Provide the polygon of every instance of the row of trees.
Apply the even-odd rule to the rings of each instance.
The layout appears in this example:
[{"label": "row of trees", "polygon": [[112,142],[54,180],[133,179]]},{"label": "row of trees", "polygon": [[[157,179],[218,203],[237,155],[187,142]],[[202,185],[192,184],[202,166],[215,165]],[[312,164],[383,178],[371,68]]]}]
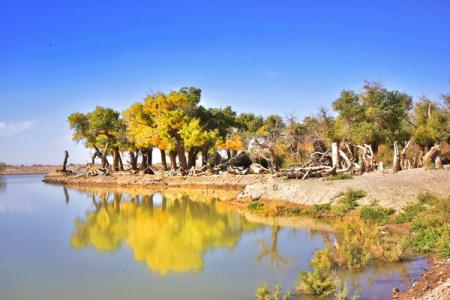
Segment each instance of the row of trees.
[{"label": "row of trees", "polygon": [[[348,149],[357,157],[355,145],[362,145],[371,151],[381,161],[391,162],[396,156],[390,153],[396,149],[402,157],[407,155],[406,150],[425,153],[435,145],[450,142],[450,95],[446,95],[436,101],[423,97],[414,103],[411,96],[401,92],[388,90],[378,83],[366,83],[360,92],[344,90],[332,104],[333,114],[322,108],[317,115],[307,117],[302,121],[298,121],[295,116],[284,117],[277,115],[261,116],[250,113],[236,113],[231,107],[219,108],[206,108],[200,104],[201,90],[193,87],[185,88],[167,93],[158,92],[147,96],[142,102],[135,103],[121,113],[110,108],[98,107],[90,113],[75,113],[69,116],[70,128],[74,130],[73,139],[82,142],[89,148],[93,149],[92,163],[99,157],[103,169],[110,165],[108,157],[112,156],[112,170],[123,170],[122,154],[128,153],[130,168],[148,170],[153,162],[153,151],[159,148],[162,166],[165,170],[169,169],[167,155],[170,159],[170,168],[186,170],[196,166],[197,158],[201,155],[203,165],[215,165],[234,158],[239,152],[244,151],[251,154],[254,160],[264,161],[266,167],[276,170],[284,166],[299,164],[311,159],[315,152],[324,153],[333,147],[338,151],[343,148]],[[401,152],[399,145],[404,145]]]}]

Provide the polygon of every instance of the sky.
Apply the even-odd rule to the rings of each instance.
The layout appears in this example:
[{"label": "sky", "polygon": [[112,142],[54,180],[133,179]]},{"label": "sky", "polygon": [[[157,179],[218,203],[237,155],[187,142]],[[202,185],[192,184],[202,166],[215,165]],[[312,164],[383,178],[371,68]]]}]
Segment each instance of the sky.
[{"label": "sky", "polygon": [[196,86],[203,90],[202,104],[208,107],[232,106],[237,112],[251,112],[264,115],[275,113],[285,116],[294,113],[300,118],[317,112],[320,106],[329,107],[343,89],[360,90],[365,80],[383,82],[386,87],[408,93],[416,99],[425,95],[437,100],[442,93],[450,92],[450,1],[416,0],[362,1],[300,1],[255,1],[251,0],[205,1],[130,1],[46,1],[0,0],[0,160],[12,164],[61,163],[64,149],[69,151],[71,162],[84,163],[89,160],[89,151],[72,140],[66,117],[73,112],[86,112],[98,105],[111,107],[120,111],[154,91],[168,91],[185,86]]}]

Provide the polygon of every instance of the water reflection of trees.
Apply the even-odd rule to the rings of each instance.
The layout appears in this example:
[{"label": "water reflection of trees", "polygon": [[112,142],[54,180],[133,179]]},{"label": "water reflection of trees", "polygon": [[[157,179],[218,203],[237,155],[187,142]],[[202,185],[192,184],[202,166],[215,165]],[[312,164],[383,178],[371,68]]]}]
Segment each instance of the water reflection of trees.
[{"label": "water reflection of trees", "polygon": [[95,209],[87,212],[84,218],[75,220],[75,228],[70,242],[74,248],[93,247],[101,252],[114,252],[124,244],[131,248],[137,261],[145,261],[149,269],[165,274],[171,271],[179,272],[198,271],[203,268],[203,254],[211,248],[234,248],[242,235],[246,231],[253,230],[259,226],[248,222],[245,218],[221,203],[213,200],[208,203],[200,201],[192,201],[187,197],[170,198],[162,197],[162,201],[156,205],[154,200],[161,195],[132,195],[115,192],[111,193],[90,194]]},{"label": "water reflection of trees", "polygon": [[270,263],[270,267],[274,269],[278,269],[282,263],[284,265],[288,263],[287,259],[283,257],[279,251],[278,246],[278,236],[280,229],[280,225],[273,225],[271,231],[271,239],[270,244],[263,240],[259,241],[260,252],[256,257],[258,264],[266,257],[268,257]]},{"label": "water reflection of trees", "polygon": [[7,190],[6,189],[6,181],[1,175],[0,178],[0,192],[3,191]]}]

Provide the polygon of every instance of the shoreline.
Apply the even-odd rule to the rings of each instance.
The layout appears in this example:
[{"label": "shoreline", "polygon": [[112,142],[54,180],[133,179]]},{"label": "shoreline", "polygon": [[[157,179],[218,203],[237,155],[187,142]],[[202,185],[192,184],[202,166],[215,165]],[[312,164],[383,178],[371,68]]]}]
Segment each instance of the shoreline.
[{"label": "shoreline", "polygon": [[349,179],[328,181],[321,178],[304,180],[275,178],[270,175],[221,175],[187,176],[142,175],[114,174],[107,176],[100,176],[89,177],[51,173],[45,176],[43,182],[70,186],[115,187],[124,188],[128,187],[141,188],[160,188],[219,189],[239,191],[238,199],[246,199],[255,200],[262,199],[270,201],[287,201],[295,204],[312,206],[318,204],[334,203],[347,189],[359,189],[364,191],[368,194],[358,201],[361,206],[376,201],[385,208],[392,208],[398,211],[411,202],[415,202],[419,193],[428,192],[445,197],[450,195],[450,168],[439,170],[409,169],[395,174],[391,173],[368,173]]}]

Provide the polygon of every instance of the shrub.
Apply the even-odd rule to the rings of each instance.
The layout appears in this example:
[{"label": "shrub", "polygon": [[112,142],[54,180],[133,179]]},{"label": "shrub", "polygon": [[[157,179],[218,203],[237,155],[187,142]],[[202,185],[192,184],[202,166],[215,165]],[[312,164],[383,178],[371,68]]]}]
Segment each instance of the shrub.
[{"label": "shrub", "polygon": [[409,205],[405,208],[403,213],[397,217],[403,216],[402,218],[412,222],[411,229],[413,235],[410,240],[412,246],[419,252],[424,253],[437,252],[441,256],[445,258],[450,257],[450,197],[438,197],[429,193],[425,193],[418,196],[418,203]]},{"label": "shrub", "polygon": [[395,221],[398,224],[402,224],[408,222],[410,222],[421,212],[422,208],[422,204],[418,203],[410,203],[402,209],[404,210],[396,216]]},{"label": "shrub", "polygon": [[450,222],[445,224],[437,227],[420,228],[416,233],[411,239],[411,243],[414,248],[418,251],[422,253],[429,253],[433,251],[437,251],[441,257],[446,258],[450,258]]},{"label": "shrub", "polygon": [[261,212],[265,210],[265,208],[264,203],[262,203],[258,201],[252,201],[254,202],[250,202],[247,206],[247,209],[252,212],[255,213]]},{"label": "shrub", "polygon": [[365,222],[361,218],[352,216],[353,217],[347,217],[337,222],[336,227],[337,231],[336,260],[339,266],[343,266],[349,269],[360,269],[366,265],[373,258],[377,258],[384,252],[381,243],[381,238],[378,226],[376,224]]},{"label": "shrub", "polygon": [[388,209],[381,207],[377,202],[373,202],[369,205],[363,206],[360,211],[360,216],[363,220],[367,221],[371,221],[376,223],[380,225],[386,224],[388,220],[390,215],[392,215],[395,211],[392,209]]},{"label": "shrub", "polygon": [[302,214],[302,209],[297,207],[293,207],[295,208],[289,208],[287,214],[290,216],[298,216]]},{"label": "shrub", "polygon": [[344,215],[358,206],[357,201],[357,200],[366,196],[366,192],[362,190],[355,190],[350,188],[346,190],[346,191],[338,200],[333,210],[334,214],[339,216],[343,216]]},{"label": "shrub", "polygon": [[255,295],[257,300],[288,300],[290,296],[290,290],[285,293],[283,293],[280,285],[278,284],[275,285],[272,290],[272,295],[268,286],[264,283],[257,289]]},{"label": "shrub", "polygon": [[335,276],[326,272],[320,270],[316,268],[309,272],[300,272],[298,280],[296,286],[296,292],[299,294],[304,294],[318,296],[324,296],[331,295],[334,291],[336,287],[336,281]]},{"label": "shrub", "polygon": [[324,248],[326,249],[316,251],[310,263],[312,267],[317,269],[319,270],[326,271],[330,270],[336,266],[336,263],[334,258],[331,252],[331,247]]},{"label": "shrub", "polygon": [[326,177],[325,176],[325,180],[329,181],[338,180],[342,180],[351,179],[354,177],[346,173],[339,173],[337,174],[332,176]]},{"label": "shrub", "polygon": [[329,203],[325,203],[327,204],[315,204],[312,208],[310,212],[311,215],[315,217],[321,217],[323,213],[328,212],[331,210],[331,204]]},{"label": "shrub", "polygon": [[0,170],[6,168],[7,166],[7,164],[3,162],[0,162]]}]

